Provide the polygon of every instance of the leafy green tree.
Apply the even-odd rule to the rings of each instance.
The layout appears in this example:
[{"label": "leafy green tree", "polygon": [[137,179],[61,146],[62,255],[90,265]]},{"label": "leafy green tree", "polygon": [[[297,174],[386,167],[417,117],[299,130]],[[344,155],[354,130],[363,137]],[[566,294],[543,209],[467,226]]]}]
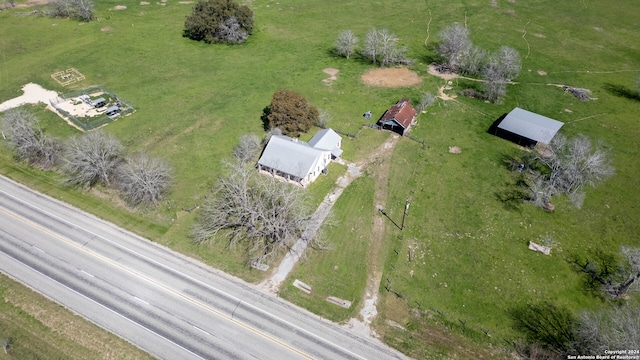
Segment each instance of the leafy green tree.
[{"label": "leafy green tree", "polygon": [[268,124],[268,128],[279,128],[284,135],[296,137],[302,132],[306,132],[317,122],[319,115],[319,111],[314,107],[308,104],[307,100],[298,94],[292,91],[282,89],[275,92],[270,105],[264,111],[263,120]]},{"label": "leafy green tree", "polygon": [[200,0],[193,8],[192,14],[188,16],[185,22],[184,36],[199,41],[203,41],[207,43],[217,43],[219,42],[235,44],[244,42],[251,33],[254,25],[252,10],[248,6],[240,5],[232,0]]}]

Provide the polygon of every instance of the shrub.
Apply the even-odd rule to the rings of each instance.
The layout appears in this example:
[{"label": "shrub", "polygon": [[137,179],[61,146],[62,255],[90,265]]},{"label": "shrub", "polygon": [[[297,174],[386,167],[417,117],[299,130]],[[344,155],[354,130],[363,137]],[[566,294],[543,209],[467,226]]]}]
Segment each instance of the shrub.
[{"label": "shrub", "polygon": [[252,10],[246,6],[240,5],[232,0],[200,0],[194,7],[191,15],[187,17],[185,23],[184,36],[199,41],[203,41],[207,43],[219,43],[217,42],[236,44],[244,42],[253,29],[254,24]]}]

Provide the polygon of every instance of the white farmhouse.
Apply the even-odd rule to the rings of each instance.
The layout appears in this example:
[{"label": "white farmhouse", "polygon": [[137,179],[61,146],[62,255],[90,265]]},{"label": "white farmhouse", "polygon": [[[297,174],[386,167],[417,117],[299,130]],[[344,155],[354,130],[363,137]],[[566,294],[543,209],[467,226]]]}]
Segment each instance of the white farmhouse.
[{"label": "white farmhouse", "polygon": [[258,170],[296,183],[303,187],[309,186],[326,168],[332,159],[338,158],[342,154],[341,145],[341,137],[331,129],[326,129],[319,132],[307,143],[294,138],[278,135],[273,135],[266,146],[257,164]]}]

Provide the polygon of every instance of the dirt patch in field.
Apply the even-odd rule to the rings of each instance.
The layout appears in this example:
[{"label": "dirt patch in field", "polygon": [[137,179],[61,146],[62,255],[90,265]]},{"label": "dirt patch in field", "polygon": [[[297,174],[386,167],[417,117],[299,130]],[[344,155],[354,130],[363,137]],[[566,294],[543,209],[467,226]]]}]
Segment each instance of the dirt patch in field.
[{"label": "dirt patch in field", "polygon": [[421,83],[422,80],[417,73],[406,68],[381,68],[377,69],[373,69],[363,74],[361,78],[364,83],[371,86],[386,87],[409,87]]},{"label": "dirt patch in field", "polygon": [[540,70],[538,70],[537,73],[542,76],[546,76],[547,75],[546,71]]},{"label": "dirt patch in field", "polygon": [[148,5],[151,3],[146,1],[142,1],[141,0],[140,5],[145,6],[143,5]]},{"label": "dirt patch in field", "polygon": [[114,10],[123,10],[127,9],[127,6],[123,5],[118,5],[114,7]]},{"label": "dirt patch in field", "polygon": [[536,37],[541,38],[545,38],[545,35],[537,33],[533,35]]},{"label": "dirt patch in field", "polygon": [[101,29],[102,32],[107,32],[111,30],[112,28],[110,26],[107,26],[102,28]]},{"label": "dirt patch in field", "polygon": [[446,101],[455,99],[458,96],[454,94],[452,94],[450,95],[445,93],[445,90],[452,90],[452,87],[450,86],[443,86],[438,89],[438,95],[437,97],[441,99]]},{"label": "dirt patch in field", "polygon": [[337,76],[339,72],[339,70],[338,69],[330,68],[326,68],[322,71],[330,77],[322,80],[325,84],[330,85],[333,81],[337,80]]},{"label": "dirt patch in field", "polygon": [[15,4],[15,8],[25,8],[42,5],[45,5],[53,1],[54,0],[30,0],[25,3],[17,3]]}]

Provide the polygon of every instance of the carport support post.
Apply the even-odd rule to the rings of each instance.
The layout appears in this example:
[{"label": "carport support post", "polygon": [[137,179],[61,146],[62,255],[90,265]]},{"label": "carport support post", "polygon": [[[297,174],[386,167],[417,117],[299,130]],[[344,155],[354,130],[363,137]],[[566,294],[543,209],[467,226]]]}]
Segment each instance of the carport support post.
[{"label": "carport support post", "polygon": [[401,230],[403,230],[405,225],[405,220],[410,204],[410,198],[407,198],[406,201],[405,207],[403,215],[403,217],[402,221]]}]

